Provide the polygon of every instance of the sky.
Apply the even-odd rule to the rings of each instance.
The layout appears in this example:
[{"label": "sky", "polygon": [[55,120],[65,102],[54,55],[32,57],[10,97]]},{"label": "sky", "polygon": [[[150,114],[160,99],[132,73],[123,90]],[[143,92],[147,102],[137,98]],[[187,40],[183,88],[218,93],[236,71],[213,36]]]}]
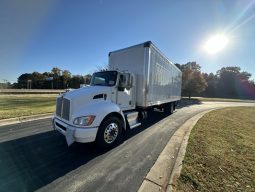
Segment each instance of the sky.
[{"label": "sky", "polygon": [[[6,80],[13,83],[23,73],[51,71],[54,66],[64,70],[68,70],[73,74],[85,75],[96,71],[97,67],[107,65],[109,52],[151,40],[173,63],[185,64],[190,61],[195,61],[202,66],[202,72],[214,73],[222,67],[231,66],[239,66],[243,70],[253,74],[252,78],[255,80],[255,0],[137,0],[57,0],[0,0],[0,82]],[[205,51],[204,44],[212,35],[223,34],[228,38],[228,43],[222,50],[215,54],[210,54]]]}]

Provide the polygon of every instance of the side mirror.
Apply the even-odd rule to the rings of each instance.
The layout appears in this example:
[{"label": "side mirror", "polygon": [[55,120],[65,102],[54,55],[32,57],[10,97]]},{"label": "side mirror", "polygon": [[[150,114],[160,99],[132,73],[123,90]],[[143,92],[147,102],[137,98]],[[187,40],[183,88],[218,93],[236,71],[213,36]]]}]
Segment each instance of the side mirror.
[{"label": "side mirror", "polygon": [[130,74],[128,73],[124,73],[126,74],[121,74],[119,80],[118,90],[120,91],[124,91],[125,87],[128,91],[132,86],[132,79]]},{"label": "side mirror", "polygon": [[126,80],[125,75],[121,74],[119,78],[118,89],[118,91],[124,91],[124,90],[126,86],[125,84]]},{"label": "side mirror", "polygon": [[130,74],[125,74],[126,78],[126,87],[128,90],[132,87],[131,76]]}]

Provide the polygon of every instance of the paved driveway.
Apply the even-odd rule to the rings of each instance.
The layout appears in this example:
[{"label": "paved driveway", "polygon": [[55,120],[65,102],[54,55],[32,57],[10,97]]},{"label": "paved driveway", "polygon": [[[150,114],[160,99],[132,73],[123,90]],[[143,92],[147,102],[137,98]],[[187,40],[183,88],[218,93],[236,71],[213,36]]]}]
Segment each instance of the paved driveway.
[{"label": "paved driveway", "polygon": [[74,144],[68,149],[64,137],[58,132],[52,131],[51,120],[47,119],[28,122],[5,126],[0,127],[0,191],[33,191],[38,189],[42,191],[133,191],[137,191],[142,183],[143,179],[152,166],[174,132],[177,129],[187,120],[193,116],[205,110],[230,106],[255,106],[254,103],[207,102],[200,104],[195,104],[183,107],[179,109],[173,114],[167,117],[162,112],[152,112],[146,122],[141,126],[128,132],[123,143],[113,149],[106,151],[98,149],[92,144]]}]

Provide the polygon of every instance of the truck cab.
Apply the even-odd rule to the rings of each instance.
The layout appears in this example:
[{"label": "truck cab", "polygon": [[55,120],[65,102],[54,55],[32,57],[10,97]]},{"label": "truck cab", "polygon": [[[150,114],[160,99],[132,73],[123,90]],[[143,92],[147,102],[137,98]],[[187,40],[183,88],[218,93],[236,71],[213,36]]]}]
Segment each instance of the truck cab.
[{"label": "truck cab", "polygon": [[128,128],[132,128],[139,125],[138,118],[138,112],[133,111],[136,107],[136,96],[135,75],[131,73],[115,71],[103,71],[94,73],[91,80],[90,86],[85,87],[65,93],[61,94],[57,99],[56,112],[53,119],[53,125],[54,129],[65,135],[68,146],[75,142],[80,142],[84,143],[96,141],[103,147],[111,146],[119,140],[123,131],[124,131]]},{"label": "truck cab", "polygon": [[111,92],[108,96],[114,104],[115,103],[119,106],[122,111],[134,109],[135,107],[135,100],[136,98],[134,94],[135,94],[135,85],[134,87],[135,81],[134,83],[135,78],[134,74],[121,72],[113,71],[102,71],[104,72],[100,72],[94,73],[92,77],[90,86],[104,86],[111,87]]}]

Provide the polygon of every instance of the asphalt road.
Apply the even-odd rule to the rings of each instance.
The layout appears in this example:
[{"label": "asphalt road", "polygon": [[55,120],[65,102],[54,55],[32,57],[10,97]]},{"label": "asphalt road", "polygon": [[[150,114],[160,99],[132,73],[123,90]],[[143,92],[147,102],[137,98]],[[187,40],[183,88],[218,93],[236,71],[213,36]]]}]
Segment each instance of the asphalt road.
[{"label": "asphalt road", "polygon": [[141,126],[128,132],[125,136],[123,143],[113,149],[106,151],[96,148],[94,144],[74,144],[68,148],[64,137],[56,131],[52,131],[51,120],[49,119],[39,120],[0,127],[0,191],[32,191],[36,190],[45,191],[110,191],[137,191],[146,175],[173,134],[186,120],[197,114],[206,110],[219,108],[229,106],[255,106],[255,103],[238,103],[206,102],[208,103],[187,105],[179,109],[173,114],[167,117],[162,112],[152,112],[146,122]]}]

